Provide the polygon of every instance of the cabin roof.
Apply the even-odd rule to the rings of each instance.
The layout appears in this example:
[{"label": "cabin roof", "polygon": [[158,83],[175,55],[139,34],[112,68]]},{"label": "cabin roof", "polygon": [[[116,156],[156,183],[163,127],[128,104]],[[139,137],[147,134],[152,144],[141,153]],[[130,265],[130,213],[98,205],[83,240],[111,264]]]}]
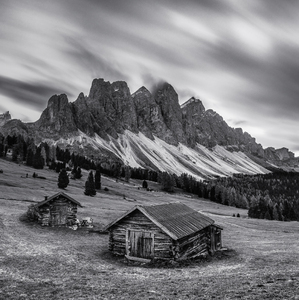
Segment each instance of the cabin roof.
[{"label": "cabin roof", "polygon": [[54,200],[54,199],[59,197],[62,196],[72,202],[76,204],[81,207],[83,206],[77,201],[68,195],[63,192],[59,192],[55,194],[40,202],[36,204],[36,207],[40,207],[49,202],[50,201]]},{"label": "cabin roof", "polygon": [[104,229],[106,230],[108,229],[136,210],[138,210],[150,219],[154,223],[173,239],[177,240],[199,231],[213,224],[214,224],[214,220],[194,210],[186,205],[182,203],[167,203],[169,204],[164,204],[149,206],[136,206],[121,216],[111,223],[107,225]]}]

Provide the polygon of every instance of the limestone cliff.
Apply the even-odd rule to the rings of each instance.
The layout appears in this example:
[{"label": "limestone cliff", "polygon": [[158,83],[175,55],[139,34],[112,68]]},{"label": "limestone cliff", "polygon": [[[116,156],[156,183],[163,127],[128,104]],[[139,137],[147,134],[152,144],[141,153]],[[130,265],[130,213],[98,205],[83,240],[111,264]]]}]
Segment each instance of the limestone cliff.
[{"label": "limestone cliff", "polygon": [[6,112],[2,114],[0,114],[0,127],[1,127],[6,124],[10,119],[11,121],[11,116],[8,110],[7,112]]},{"label": "limestone cliff", "polygon": [[77,128],[75,123],[73,114],[66,95],[62,94],[63,95],[54,95],[49,99],[47,108],[43,112],[39,120],[35,122],[34,127],[36,132],[40,137],[47,138],[53,138],[58,139],[62,136],[69,136],[77,132]]},{"label": "limestone cliff", "polygon": [[75,102],[69,102],[65,94],[52,96],[37,122],[24,124],[20,121],[9,120],[10,116],[8,112],[0,116],[0,131],[6,135],[14,133],[34,138],[37,143],[45,139],[58,140],[62,138],[66,139],[74,137],[80,137],[81,133],[93,139],[97,135],[109,142],[113,140],[117,149],[117,142],[124,144],[123,136],[126,131],[136,134],[140,132],[153,141],[157,137],[169,144],[176,146],[180,144],[196,149],[198,144],[212,150],[218,145],[230,151],[241,151],[247,154],[260,163],[273,163],[279,166],[287,165],[291,167],[298,165],[298,159],[286,148],[279,149],[269,148],[265,149],[248,133],[239,128],[231,128],[218,113],[210,109],[206,110],[201,100],[193,97],[180,106],[178,96],[174,88],[168,83],[160,84],[152,93],[144,86],[132,94],[126,82],[120,81],[111,83],[100,78],[93,80],[88,96],[80,93]]}]

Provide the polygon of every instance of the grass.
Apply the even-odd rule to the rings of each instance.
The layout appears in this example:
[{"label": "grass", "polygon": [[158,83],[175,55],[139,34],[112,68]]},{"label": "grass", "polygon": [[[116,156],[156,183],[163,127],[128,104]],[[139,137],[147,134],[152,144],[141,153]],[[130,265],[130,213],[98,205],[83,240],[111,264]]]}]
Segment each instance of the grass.
[{"label": "grass", "polygon": [[[141,187],[141,181],[133,180],[128,184],[122,181],[117,182],[110,178],[102,177],[102,188],[107,187],[109,191],[100,191],[94,198],[83,195],[85,181],[89,173],[84,172],[81,180],[71,181],[65,192],[81,203],[83,207],[78,210],[78,218],[89,216],[93,218],[96,226],[100,228],[136,204],[152,204],[164,202],[180,201],[210,216],[223,228],[223,246],[229,249],[226,254],[182,264],[164,265],[129,265],[121,258],[112,256],[108,251],[108,236],[81,230],[75,231],[65,228],[43,228],[34,223],[23,222],[22,217],[29,204],[43,200],[46,195],[50,196],[58,191],[57,182],[58,174],[48,170],[36,171],[39,175],[48,178],[45,180],[32,178],[33,169],[0,159],[0,168],[5,171],[0,176],[0,299],[189,299],[299,299],[299,242],[298,238],[299,230],[298,222],[284,222],[248,219],[245,210],[224,206],[183,193],[168,194],[161,191],[158,184],[150,182],[149,186],[154,192],[145,191]],[[239,212],[241,218],[231,217]],[[30,177],[24,178],[27,172]]]}]

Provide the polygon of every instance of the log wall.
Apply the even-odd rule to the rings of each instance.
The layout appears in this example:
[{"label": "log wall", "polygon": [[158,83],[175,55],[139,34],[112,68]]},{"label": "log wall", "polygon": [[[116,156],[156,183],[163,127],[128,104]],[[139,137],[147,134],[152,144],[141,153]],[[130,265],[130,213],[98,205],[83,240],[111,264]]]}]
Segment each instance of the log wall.
[{"label": "log wall", "polygon": [[116,255],[130,255],[130,248],[127,243],[128,239],[128,230],[141,231],[150,232],[153,237],[154,248],[153,259],[164,259],[169,260],[173,259],[178,260],[191,259],[202,255],[213,254],[217,250],[221,248],[221,230],[218,228],[212,225],[179,240],[174,240],[165,233],[149,219],[139,211],[134,211],[121,220],[110,228],[109,241],[109,250]]},{"label": "log wall", "polygon": [[[61,226],[72,225],[75,223],[77,216],[77,204],[74,203],[65,198],[61,197],[45,204],[37,209],[38,222],[43,226]],[[52,222],[54,218],[50,215],[55,213],[60,214],[61,221],[58,221],[56,225]]]},{"label": "log wall", "polygon": [[176,242],[176,246],[174,250],[176,259],[181,260],[185,259],[189,259],[208,254],[210,245],[210,232],[209,227],[206,228],[187,237],[182,239],[181,239]]},{"label": "log wall", "polygon": [[154,237],[154,258],[158,259],[170,259],[174,258],[172,250],[173,246],[173,240],[166,234],[156,225],[139,211],[135,211],[121,220],[110,229],[109,240],[109,250],[113,253],[117,255],[123,255],[127,254],[126,248],[127,230],[131,230],[151,232]]}]

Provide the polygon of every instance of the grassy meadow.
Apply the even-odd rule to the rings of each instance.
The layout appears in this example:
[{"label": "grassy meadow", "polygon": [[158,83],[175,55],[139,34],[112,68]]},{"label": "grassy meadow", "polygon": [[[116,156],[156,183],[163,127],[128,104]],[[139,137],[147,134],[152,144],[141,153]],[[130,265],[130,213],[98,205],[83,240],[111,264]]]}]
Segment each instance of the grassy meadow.
[{"label": "grassy meadow", "polygon": [[[162,192],[158,184],[149,181],[152,192],[141,189],[141,181],[133,180],[129,183],[102,176],[102,190],[94,197],[84,196],[84,186],[88,173],[84,170],[82,180],[70,180],[70,184],[64,191],[82,204],[83,208],[78,207],[78,218],[92,217],[96,228],[100,228],[127,210],[138,204],[152,204],[179,201],[208,215],[224,228],[222,233],[223,245],[229,250],[215,257],[184,264],[150,265],[127,264],[124,259],[112,256],[108,251],[108,235],[79,230],[75,231],[67,228],[48,228],[22,221],[22,215],[26,212],[28,205],[43,200],[45,196],[50,196],[61,190],[57,186],[58,173],[48,170],[37,170],[0,159],[0,168],[4,171],[0,176],[0,299],[181,299],[299,299],[299,229],[298,222],[288,222],[248,219],[246,210],[224,206],[180,192],[169,194]],[[33,171],[47,179],[32,178]],[[240,218],[232,217],[238,213],[242,216]],[[110,191],[103,191],[106,186]]]}]

